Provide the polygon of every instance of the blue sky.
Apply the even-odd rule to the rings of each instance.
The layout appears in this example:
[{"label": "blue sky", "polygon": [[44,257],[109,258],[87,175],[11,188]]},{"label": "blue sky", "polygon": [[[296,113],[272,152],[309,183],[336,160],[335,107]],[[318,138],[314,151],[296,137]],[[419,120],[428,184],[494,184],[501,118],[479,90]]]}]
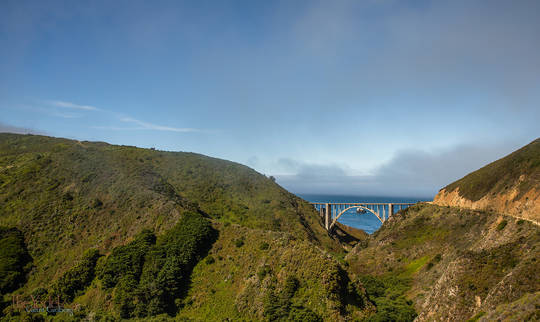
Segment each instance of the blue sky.
[{"label": "blue sky", "polygon": [[339,193],[372,195],[433,196],[439,188],[539,137],[540,119],[540,1],[408,1],[386,0],[338,1],[1,1],[0,7],[0,130],[39,133],[82,140],[92,140],[177,151],[193,151],[246,164],[265,174],[277,176],[278,182],[295,193]]}]

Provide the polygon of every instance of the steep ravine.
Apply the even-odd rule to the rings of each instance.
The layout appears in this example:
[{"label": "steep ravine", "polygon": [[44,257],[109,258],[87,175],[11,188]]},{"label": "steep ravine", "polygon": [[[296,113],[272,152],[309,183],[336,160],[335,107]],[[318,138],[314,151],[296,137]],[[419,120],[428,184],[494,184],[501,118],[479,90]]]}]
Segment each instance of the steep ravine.
[{"label": "steep ravine", "polygon": [[540,281],[537,274],[540,270],[540,227],[525,220],[490,212],[425,204],[419,204],[396,215],[383,225],[369,240],[367,246],[357,246],[346,256],[350,269],[358,275],[368,274],[383,277],[393,276],[410,281],[407,298],[413,301],[418,315],[417,321],[463,321],[473,317],[498,316],[503,307],[510,307],[521,315],[539,319],[539,303],[537,294],[540,290]]}]

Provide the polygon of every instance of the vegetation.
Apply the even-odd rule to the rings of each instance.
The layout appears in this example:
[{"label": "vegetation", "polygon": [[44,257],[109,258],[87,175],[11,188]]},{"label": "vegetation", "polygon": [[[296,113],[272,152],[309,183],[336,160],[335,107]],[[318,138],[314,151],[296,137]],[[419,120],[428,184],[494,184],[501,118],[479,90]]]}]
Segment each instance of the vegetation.
[{"label": "vegetation", "polygon": [[272,288],[271,288],[266,297],[264,307],[264,316],[267,320],[272,321],[314,321],[312,322],[322,321],[321,317],[309,309],[301,306],[292,306],[292,300],[299,287],[300,282],[293,276],[289,276],[285,281],[283,287],[279,292]]},{"label": "vegetation", "polygon": [[412,321],[417,315],[412,302],[405,297],[405,293],[410,287],[410,280],[405,278],[400,278],[394,275],[388,275],[381,277],[366,275],[359,278],[371,301],[373,301],[378,311],[369,317],[367,321]]},{"label": "vegetation", "polygon": [[497,230],[501,231],[502,230],[506,227],[507,223],[507,221],[506,220],[502,220],[497,226]]},{"label": "vegetation", "polygon": [[144,227],[161,234],[175,225],[185,212],[195,212],[213,220],[225,223],[235,223],[249,228],[289,232],[298,238],[309,240],[327,249],[338,251],[340,246],[328,236],[320,224],[320,220],[309,204],[284,190],[273,181],[249,168],[235,163],[192,153],[168,152],[125,146],[116,146],[98,142],[84,142],[40,136],[0,133],[0,225],[18,228],[27,238],[28,248],[37,268],[28,281],[28,289],[45,286],[59,272],[74,266],[82,253],[90,248],[98,248],[103,254],[133,238]]},{"label": "vegetation", "polygon": [[446,191],[451,192],[458,188],[460,195],[472,201],[476,201],[489,194],[496,194],[504,192],[512,188],[517,188],[519,192],[515,199],[517,199],[532,188],[540,189],[540,139],[536,139],[535,141],[503,158],[487,165],[484,167],[445,187]]},{"label": "vegetation", "polygon": [[[540,236],[537,226],[529,222],[507,216],[501,216],[494,213],[423,204],[410,207],[387,222],[373,235],[368,247],[357,246],[346,258],[350,269],[361,276],[361,280],[371,301],[376,305],[377,313],[370,318],[383,319],[412,318],[412,303],[422,303],[423,310],[418,312],[419,320],[444,320],[448,319],[467,320],[482,312],[490,313],[498,305],[509,303],[539,291],[540,285],[535,274],[540,268],[537,258],[540,257]],[[530,313],[531,308],[515,304]]]},{"label": "vegetation", "polygon": [[114,300],[120,317],[124,318],[154,316],[164,313],[174,316],[178,309],[178,300],[187,293],[189,277],[194,266],[205,254],[215,239],[216,231],[210,226],[209,222],[200,215],[195,213],[185,215],[181,222],[158,238],[150,230],[144,230],[128,245],[115,248],[111,255],[107,257],[99,271],[99,276],[105,288],[114,288]]},{"label": "vegetation", "polygon": [[506,274],[518,265],[519,259],[516,253],[519,248],[519,241],[507,244],[488,250],[482,250],[478,252],[472,251],[468,251],[462,255],[467,259],[465,267],[469,274],[461,276],[456,282],[460,286],[460,290],[465,296],[472,291],[475,295],[483,297],[489,292],[490,288],[497,284]]},{"label": "vegetation", "polygon": [[481,317],[485,315],[485,312],[482,311],[478,313],[468,320],[466,321],[469,322],[474,322],[478,321]]},{"label": "vegetation", "polygon": [[[0,226],[0,279],[4,300],[15,294],[41,298],[56,294],[69,304],[81,306],[73,319],[115,320],[119,319],[164,320],[259,320],[308,321],[333,320],[410,321],[418,315],[419,319],[461,319],[503,316],[506,306],[523,309],[522,317],[530,317],[540,288],[535,272],[540,271],[540,233],[530,222],[483,212],[423,204],[411,207],[397,214],[372,236],[340,226],[336,228],[337,238],[348,247],[357,246],[346,256],[339,243],[328,235],[311,206],[278,186],[274,181],[242,165],[191,153],[174,153],[94,142],[82,142],[29,135],[0,134]],[[462,181],[465,193],[492,193],[517,177],[537,175],[537,140],[512,157],[520,170],[505,171],[512,164],[501,161],[491,169],[500,180],[491,191],[483,180],[483,172]],[[4,320],[39,319],[46,316],[3,310]],[[414,303],[430,308],[437,307],[440,311],[415,311]],[[69,317],[59,314],[46,319],[62,320]]]},{"label": "vegetation", "polygon": [[[219,224],[216,228],[220,232],[217,240],[212,246],[207,257],[213,257],[216,261],[209,265],[205,259],[196,265],[191,276],[192,284],[176,317],[197,320],[244,320],[249,321],[272,320],[310,320],[317,321],[321,319],[361,319],[374,309],[368,300],[360,283],[353,283],[347,272],[342,269],[333,257],[317,248],[310,242],[293,238],[290,234],[252,229],[233,224],[228,226]],[[244,240],[244,245],[238,249],[235,243],[239,239]],[[268,249],[261,249],[260,244],[268,244]]]},{"label": "vegetation", "polygon": [[116,286],[121,279],[138,279],[142,273],[145,257],[149,250],[156,242],[156,236],[151,230],[144,230],[135,237],[135,240],[125,246],[121,246],[114,248],[112,254],[106,258],[102,266],[98,268],[98,275],[101,280],[104,287],[109,288]]},{"label": "vegetation", "polygon": [[239,248],[243,246],[244,244],[244,240],[240,238],[241,239],[237,239],[235,242],[235,246]]},{"label": "vegetation", "polygon": [[[309,241],[330,251],[340,251],[340,246],[328,236],[320,224],[320,219],[309,204],[286,191],[270,179],[242,165],[193,153],[168,152],[125,146],[116,146],[98,142],[82,142],[41,136],[0,133],[0,225],[17,228],[26,238],[28,253],[32,256],[35,267],[21,290],[27,294],[37,288],[52,288],[51,281],[59,280],[58,274],[76,266],[87,249],[94,248],[104,255],[133,239],[145,227],[158,235],[170,230],[186,213],[197,213],[213,221],[228,225],[232,223],[256,229],[290,232],[297,238]],[[18,270],[9,280],[23,281],[27,270]],[[107,283],[117,283],[116,278],[104,277]],[[9,293],[23,284],[18,282],[9,289]],[[128,262],[136,268],[137,262]]]},{"label": "vegetation", "polygon": [[53,286],[53,298],[59,295],[64,302],[71,302],[76,296],[81,295],[90,284],[95,276],[95,265],[100,256],[99,252],[95,249],[89,249],[83,256],[81,261],[77,265],[65,272],[62,276]]},{"label": "vegetation", "polygon": [[436,254],[427,265],[426,268],[426,270],[428,270],[432,268],[438,263],[441,261],[442,257],[442,255],[440,254]]},{"label": "vegetation", "polygon": [[20,287],[26,280],[26,275],[29,271],[32,261],[25,244],[24,237],[20,231],[16,228],[0,227],[0,297],[4,294],[9,293]]}]

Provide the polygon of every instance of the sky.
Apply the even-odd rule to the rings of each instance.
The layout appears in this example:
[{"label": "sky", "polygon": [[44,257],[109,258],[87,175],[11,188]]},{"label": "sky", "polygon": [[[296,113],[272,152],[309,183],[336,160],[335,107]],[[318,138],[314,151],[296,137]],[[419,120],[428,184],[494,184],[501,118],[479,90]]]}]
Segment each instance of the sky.
[{"label": "sky", "polygon": [[0,1],[0,131],[30,133],[168,150],[196,152],[245,164],[264,174],[275,176],[279,184],[296,193],[434,197],[439,189],[474,170],[509,153],[540,136],[540,1],[457,0],[453,1],[344,0],[322,1],[16,1]]}]

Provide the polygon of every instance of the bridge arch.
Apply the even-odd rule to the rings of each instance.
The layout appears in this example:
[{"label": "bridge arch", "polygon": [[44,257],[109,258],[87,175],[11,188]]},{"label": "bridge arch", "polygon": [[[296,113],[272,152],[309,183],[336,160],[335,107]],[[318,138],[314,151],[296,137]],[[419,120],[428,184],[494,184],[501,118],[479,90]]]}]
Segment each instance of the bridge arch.
[{"label": "bridge arch", "polygon": [[384,219],[380,217],[378,213],[371,209],[362,205],[353,205],[348,207],[341,211],[338,215],[334,217],[330,226],[329,229],[330,230],[334,227],[340,217],[349,210],[354,209],[361,209],[365,211],[369,212],[376,216],[381,222],[382,223],[384,223]]},{"label": "bridge arch", "polygon": [[318,211],[323,221],[324,228],[331,231],[341,216],[349,210],[354,209],[360,209],[366,212],[369,212],[375,215],[382,224],[394,214],[394,209],[399,211],[413,205],[413,203],[373,203],[369,202],[349,203],[315,202],[310,203],[313,205],[316,211]]}]

